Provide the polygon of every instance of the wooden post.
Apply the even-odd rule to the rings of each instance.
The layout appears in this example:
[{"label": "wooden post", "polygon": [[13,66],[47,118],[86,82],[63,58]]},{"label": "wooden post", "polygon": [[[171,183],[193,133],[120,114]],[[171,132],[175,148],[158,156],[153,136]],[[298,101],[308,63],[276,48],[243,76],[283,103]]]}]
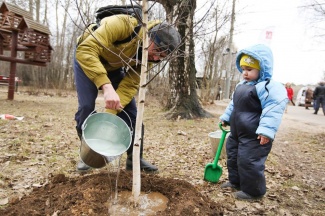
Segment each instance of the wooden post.
[{"label": "wooden post", "polygon": [[[8,95],[8,100],[12,100],[14,99],[15,83],[15,79],[17,62],[10,62],[10,74],[9,78]],[[11,47],[11,58],[16,58],[17,56],[17,48],[18,36],[18,32],[17,30],[13,30],[12,32]]]},{"label": "wooden post", "polygon": [[147,63],[148,59],[148,44],[149,46],[147,25],[148,19],[148,4],[147,0],[144,0],[142,5],[143,29],[143,51],[141,65],[140,85],[138,101],[138,108],[136,120],[135,137],[133,147],[133,153],[132,157],[133,161],[133,183],[132,192],[134,199],[134,203],[136,207],[139,202],[139,198],[141,190],[141,175],[140,164],[140,160],[141,138],[142,140],[141,134],[143,118],[144,109],[145,95],[145,89],[146,79],[148,71]]}]

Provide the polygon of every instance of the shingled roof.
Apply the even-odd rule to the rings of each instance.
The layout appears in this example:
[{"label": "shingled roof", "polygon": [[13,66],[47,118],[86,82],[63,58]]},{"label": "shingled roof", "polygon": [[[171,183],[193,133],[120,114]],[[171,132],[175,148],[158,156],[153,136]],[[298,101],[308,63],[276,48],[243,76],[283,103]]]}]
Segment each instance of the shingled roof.
[{"label": "shingled roof", "polygon": [[33,17],[31,13],[25,10],[24,10],[17,6],[7,3],[8,2],[3,2],[0,8],[1,13],[2,12],[7,11],[12,12],[23,17],[30,18],[28,19],[33,19]]},{"label": "shingled roof", "polygon": [[[40,32],[50,35],[51,35],[51,33],[48,27],[36,22],[31,19],[29,19],[24,17],[23,19],[25,22],[28,28],[33,29]],[[22,23],[24,22],[21,22],[18,27],[18,28],[22,29],[21,28],[23,24]]]},{"label": "shingled roof", "polygon": [[[51,33],[48,27],[41,24],[33,20],[33,17],[31,13],[25,10],[24,10],[17,6],[4,2],[3,2],[0,8],[0,12],[3,13],[7,11],[11,12],[17,15],[22,16],[25,24],[27,25],[27,28],[33,29],[40,32],[50,35]],[[18,27],[18,28],[22,28],[24,24],[21,21]]]}]

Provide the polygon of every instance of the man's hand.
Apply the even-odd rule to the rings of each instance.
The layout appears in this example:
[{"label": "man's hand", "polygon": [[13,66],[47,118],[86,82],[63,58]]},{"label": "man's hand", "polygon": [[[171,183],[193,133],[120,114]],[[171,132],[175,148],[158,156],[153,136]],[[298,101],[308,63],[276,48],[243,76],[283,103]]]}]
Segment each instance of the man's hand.
[{"label": "man's hand", "polygon": [[263,145],[269,142],[271,140],[269,138],[262,135],[258,135],[257,139],[260,139],[260,144]]},{"label": "man's hand", "polygon": [[105,104],[105,108],[107,109],[118,110],[123,109],[122,105],[121,105],[119,96],[118,95],[111,84],[104,84],[102,87],[104,99]]}]

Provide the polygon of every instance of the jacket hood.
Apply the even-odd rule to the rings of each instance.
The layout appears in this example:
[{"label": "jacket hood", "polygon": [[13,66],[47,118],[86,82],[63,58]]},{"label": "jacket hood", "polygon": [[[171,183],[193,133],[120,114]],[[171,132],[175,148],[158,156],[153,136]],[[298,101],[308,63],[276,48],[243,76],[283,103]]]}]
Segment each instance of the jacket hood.
[{"label": "jacket hood", "polygon": [[242,70],[240,66],[240,61],[241,57],[245,54],[250,56],[259,61],[260,67],[260,76],[257,82],[264,81],[268,79],[271,79],[273,74],[273,55],[271,49],[267,46],[262,44],[258,44],[244,49],[240,51],[237,55],[236,62],[236,66],[240,73],[242,73]]}]

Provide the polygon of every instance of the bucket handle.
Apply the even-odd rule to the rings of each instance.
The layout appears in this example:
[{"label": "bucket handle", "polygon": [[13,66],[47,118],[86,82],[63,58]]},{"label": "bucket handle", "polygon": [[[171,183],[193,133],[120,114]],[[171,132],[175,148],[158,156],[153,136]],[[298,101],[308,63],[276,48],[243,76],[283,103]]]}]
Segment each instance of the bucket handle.
[{"label": "bucket handle", "polygon": [[133,128],[131,119],[127,112],[122,109],[118,111],[123,111],[127,116],[130,122],[131,131],[131,135],[133,135],[134,128],[133,130]]},{"label": "bucket handle", "polygon": [[[133,128],[131,119],[127,112],[122,109],[121,109],[117,111],[123,111],[127,116],[130,122],[131,132],[130,130],[132,136],[133,134],[134,129]],[[88,121],[87,120],[93,113],[94,115],[94,112],[98,111],[96,110],[97,109],[93,110],[85,120],[84,123]],[[87,126],[87,124],[83,124],[82,127],[82,131],[84,131]]]}]

